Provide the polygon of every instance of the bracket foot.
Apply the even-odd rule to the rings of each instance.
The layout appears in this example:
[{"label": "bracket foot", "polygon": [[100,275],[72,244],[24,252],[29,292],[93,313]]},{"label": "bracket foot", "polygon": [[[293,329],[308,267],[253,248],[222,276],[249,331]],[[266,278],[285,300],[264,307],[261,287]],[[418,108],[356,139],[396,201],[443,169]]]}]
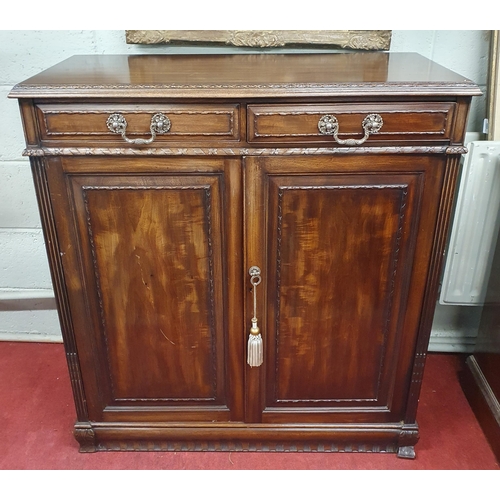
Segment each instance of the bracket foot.
[{"label": "bracket foot", "polygon": [[397,456],[400,458],[415,459],[416,456],[414,446],[402,446],[398,448]]}]

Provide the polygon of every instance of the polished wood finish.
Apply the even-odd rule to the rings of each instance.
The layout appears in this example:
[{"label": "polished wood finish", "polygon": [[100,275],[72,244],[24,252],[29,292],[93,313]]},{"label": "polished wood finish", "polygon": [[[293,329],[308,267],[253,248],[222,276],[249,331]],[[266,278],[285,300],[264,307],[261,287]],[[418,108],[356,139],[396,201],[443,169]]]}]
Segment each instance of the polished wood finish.
[{"label": "polished wood finish", "polygon": [[164,105],[156,104],[144,105],[117,103],[113,104],[90,103],[78,106],[74,105],[46,103],[37,105],[38,120],[41,125],[41,137],[44,143],[67,141],[73,144],[78,143],[87,144],[91,141],[96,144],[102,141],[113,141],[115,145],[123,145],[123,140],[120,135],[110,131],[106,125],[107,118],[113,113],[121,113],[127,121],[126,135],[132,139],[149,135],[151,116],[157,113],[164,113],[171,121],[171,128],[167,134],[158,134],[155,143],[183,141],[238,140],[240,135],[239,126],[239,111],[237,105]]},{"label": "polished wood finish", "polygon": [[438,96],[479,95],[479,90],[473,82],[417,54],[402,53],[368,52],[364,53],[314,54],[282,54],[278,55],[260,54],[238,55],[112,55],[74,56],[15,86],[10,95],[17,98],[41,98],[45,96],[55,98],[137,98],[138,91],[143,98],[188,98],[221,99],[304,97],[351,97],[390,96],[407,100],[409,96]]},{"label": "polished wood finish", "polygon": [[402,399],[393,395],[403,393],[408,380],[405,371],[398,372],[395,367],[407,367],[412,359],[399,360],[401,343],[415,344],[419,324],[408,316],[409,306],[421,301],[425,284],[416,282],[410,287],[412,273],[425,273],[428,264],[422,256],[430,254],[430,241],[417,243],[417,232],[435,221],[443,172],[436,160],[428,157],[414,157],[410,165],[405,157],[391,158],[381,155],[368,162],[361,155],[342,158],[248,158],[246,165],[249,183],[258,187],[255,196],[248,199],[248,216],[252,227],[261,227],[260,247],[247,257],[247,262],[256,262],[264,270],[266,293],[261,299],[267,306],[267,358],[262,421],[283,422],[292,418],[298,421],[349,422],[355,413],[358,421],[392,421],[405,418]]},{"label": "polished wood finish", "polygon": [[352,138],[359,139],[363,136],[362,121],[369,113],[377,113],[384,117],[382,129],[371,137],[371,144],[390,141],[395,144],[405,141],[449,141],[455,105],[451,103],[386,103],[369,102],[361,104],[349,104],[279,105],[257,105],[248,107],[248,141],[256,143],[288,143],[299,142],[331,144],[331,137],[319,134],[318,123],[322,116],[333,115],[338,119],[340,139]]},{"label": "polished wood finish", "polygon": [[[470,100],[480,92],[473,83],[417,55],[377,53],[349,54],[191,56],[76,56],[16,86],[10,96],[19,99],[44,230],[77,411],[75,434],[82,450],[220,450],[386,451],[413,458],[418,435],[416,412],[442,257],[448,228]],[[253,314],[253,294],[247,268],[258,265],[263,279],[257,290],[257,315],[264,339],[264,363],[259,368],[246,365],[246,344]],[[360,146],[341,144],[319,132],[318,120],[327,113],[339,117],[340,138],[360,139],[362,118],[371,113],[380,113],[385,126]],[[148,139],[151,115],[163,111],[173,123],[170,131],[148,144],[131,144],[107,129],[106,120],[110,113],[123,113],[128,122],[127,137]]]},{"label": "polished wood finish", "polygon": [[[229,412],[230,401],[239,399],[231,382],[241,380],[230,361],[243,348],[242,339],[229,340],[229,313],[227,275],[235,280],[241,266],[237,258],[229,258],[240,249],[223,242],[231,229],[229,213],[222,208],[232,201],[227,198],[229,188],[238,189],[224,173],[231,168],[231,161],[217,158],[207,160],[165,159],[148,160],[146,165],[133,159],[107,159],[104,166],[99,159],[65,157],[49,160],[48,184],[53,198],[64,198],[68,189],[71,194],[62,212],[55,215],[57,225],[64,226],[67,212],[75,214],[70,234],[59,233],[59,243],[68,250],[62,253],[66,281],[69,285],[70,308],[94,319],[81,325],[82,331],[76,334],[82,349],[90,354],[83,374],[85,386],[97,403],[90,415],[91,420],[133,418],[149,406],[154,418],[165,420],[165,408],[175,409],[175,419],[204,420],[236,418]],[[235,408],[236,414],[242,414],[242,408]],[[81,243],[78,247],[73,244],[75,238]]]}]

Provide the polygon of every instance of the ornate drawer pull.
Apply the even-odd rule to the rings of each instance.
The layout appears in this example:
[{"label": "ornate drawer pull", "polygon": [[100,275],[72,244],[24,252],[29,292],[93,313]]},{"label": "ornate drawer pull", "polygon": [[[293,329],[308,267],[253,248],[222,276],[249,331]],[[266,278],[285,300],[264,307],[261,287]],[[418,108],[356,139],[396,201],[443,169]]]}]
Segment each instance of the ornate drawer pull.
[{"label": "ornate drawer pull", "polygon": [[252,324],[248,341],[248,345],[247,362],[250,367],[257,367],[263,364],[263,342],[257,322],[257,300],[256,295],[257,287],[261,282],[261,272],[260,268],[256,266],[252,266],[249,270],[250,277],[250,282],[253,287],[253,317],[251,320]]},{"label": "ornate drawer pull", "polygon": [[337,118],[332,115],[326,115],[321,118],[318,123],[318,128],[321,134],[326,135],[332,135],[336,142],[341,145],[355,146],[363,144],[368,138],[372,134],[378,133],[383,125],[383,118],[378,114],[369,114],[363,119],[362,126],[364,133],[364,137],[360,139],[347,139],[343,140],[338,137],[339,127]]},{"label": "ornate drawer pull", "polygon": [[108,118],[106,123],[109,130],[114,133],[121,134],[122,138],[128,143],[141,145],[142,144],[151,144],[155,139],[157,134],[162,134],[167,133],[170,129],[171,123],[168,117],[162,113],[157,113],[152,116],[150,125],[151,139],[140,139],[142,138],[132,139],[126,137],[127,122],[122,113],[113,113]]}]

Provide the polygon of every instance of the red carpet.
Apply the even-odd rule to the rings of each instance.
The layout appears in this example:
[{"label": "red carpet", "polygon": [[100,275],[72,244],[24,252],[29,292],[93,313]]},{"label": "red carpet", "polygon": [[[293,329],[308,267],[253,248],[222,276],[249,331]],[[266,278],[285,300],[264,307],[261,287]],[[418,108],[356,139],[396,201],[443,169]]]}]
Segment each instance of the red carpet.
[{"label": "red carpet", "polygon": [[496,470],[500,468],[460,388],[458,374],[464,356],[444,354],[429,354],[426,368],[418,415],[421,438],[416,447],[417,458],[413,460],[399,459],[394,455],[353,453],[302,453],[152,452],[105,452],[81,455],[71,432],[75,416],[63,345],[47,344],[0,342],[0,469],[5,470],[152,470],[156,469],[171,470],[247,470],[446,470]]}]

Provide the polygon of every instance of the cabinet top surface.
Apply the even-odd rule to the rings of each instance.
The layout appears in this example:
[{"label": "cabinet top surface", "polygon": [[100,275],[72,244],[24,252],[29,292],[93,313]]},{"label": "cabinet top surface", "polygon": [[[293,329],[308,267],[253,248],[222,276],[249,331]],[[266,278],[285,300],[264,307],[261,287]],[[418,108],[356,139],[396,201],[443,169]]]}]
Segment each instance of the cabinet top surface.
[{"label": "cabinet top surface", "polygon": [[352,53],[316,54],[138,55],[104,55],[74,56],[13,87],[9,97],[20,98],[92,98],[103,97],[196,98],[311,97],[372,95],[379,96],[414,95],[480,95],[480,90],[473,82],[415,53],[358,52]]}]

